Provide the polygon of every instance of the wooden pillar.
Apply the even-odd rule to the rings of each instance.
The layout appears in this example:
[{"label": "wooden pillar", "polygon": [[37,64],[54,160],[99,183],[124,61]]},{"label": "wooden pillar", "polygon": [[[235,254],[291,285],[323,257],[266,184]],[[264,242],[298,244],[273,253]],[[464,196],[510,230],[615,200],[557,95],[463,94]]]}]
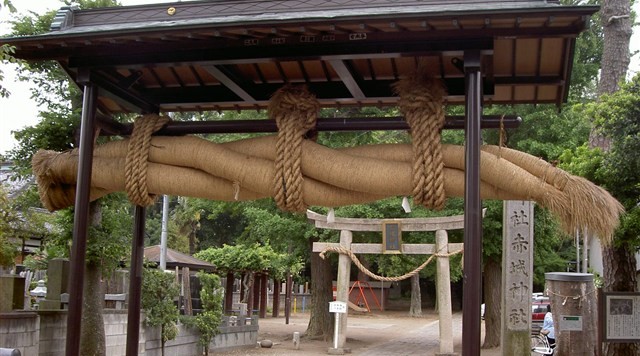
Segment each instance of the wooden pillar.
[{"label": "wooden pillar", "polygon": [[228,272],[226,276],[225,291],[225,304],[224,309],[226,314],[230,314],[232,309],[233,309],[233,290],[235,278],[235,276],[233,272]]},{"label": "wooden pillar", "polygon": [[253,285],[250,285],[247,291],[248,294],[247,299],[247,314],[250,318],[253,314],[253,301],[256,296],[255,295],[254,291],[253,284],[255,284],[255,275],[253,275],[253,272],[246,272],[251,274],[249,278],[249,282]]},{"label": "wooden pillar", "polygon": [[[243,272],[240,277],[240,293],[239,300],[242,301],[245,299],[245,292],[244,281],[246,277],[246,272]],[[250,309],[249,307],[248,309]]]},{"label": "wooden pillar", "polygon": [[593,274],[560,272],[545,273],[546,284],[552,311],[557,346],[556,351],[557,355],[596,355],[598,346],[597,341],[597,301],[595,287],[593,281]]},{"label": "wooden pillar", "polygon": [[260,298],[261,294],[260,294],[262,278],[262,274],[260,273],[254,273],[254,275],[252,293],[253,298],[252,299],[252,303],[248,306],[254,310],[259,310],[260,304]]},{"label": "wooden pillar", "polygon": [[503,291],[501,300],[502,312],[502,322],[501,335],[502,355],[513,355],[530,354],[531,304],[533,269],[534,204],[530,201],[504,201],[503,206],[502,287]]},{"label": "wooden pillar", "polygon": [[[440,349],[436,355],[458,355],[454,352],[453,343],[453,335],[452,312],[451,300],[450,271],[449,257],[437,257],[437,298],[439,318]],[[446,230],[436,230],[436,250],[438,254],[448,254],[448,236]]]},{"label": "wooden pillar", "polygon": [[292,277],[290,272],[289,274],[288,272],[286,281],[285,302],[285,324],[289,324],[289,320],[291,312],[291,307],[292,285]]},{"label": "wooden pillar", "polygon": [[136,206],[134,212],[134,234],[132,244],[128,305],[127,339],[126,348],[126,355],[131,356],[138,355],[139,330],[140,322],[141,299],[142,277],[144,245],[145,217],[146,208],[140,206]]},{"label": "wooden pillar", "polygon": [[465,125],[465,191],[464,196],[465,204],[464,227],[464,248],[463,301],[462,352],[462,356],[480,356],[481,333],[480,328],[480,314],[482,287],[481,261],[482,257],[482,221],[480,193],[480,156],[481,134],[480,125],[482,97],[481,56],[479,50],[470,50],[464,52],[464,63],[466,94],[465,111],[466,120]]},{"label": "wooden pillar", "polygon": [[93,152],[95,133],[94,128],[98,90],[89,80],[89,71],[85,68],[79,68],[77,82],[84,82],[84,91],[79,144],[78,171],[76,187],[74,218],[73,238],[70,262],[69,297],[69,310],[67,316],[66,347],[66,356],[79,356],[82,315],[85,262],[89,220],[89,198],[92,170]]},{"label": "wooden pillar", "polygon": [[272,317],[276,318],[277,317],[279,316],[280,300],[280,287],[281,281],[276,279],[273,280],[274,284],[273,294],[272,313]]},{"label": "wooden pillar", "polygon": [[[338,270],[336,292],[336,301],[340,301],[348,304],[349,300],[350,276],[351,260],[349,256],[342,254],[339,255]],[[336,349],[331,348],[333,353],[348,353],[349,349],[345,348],[347,327],[348,311],[347,307],[347,312],[340,315],[338,340]],[[346,249],[351,249],[352,236],[352,232],[347,230],[341,230],[340,235],[340,246]]]},{"label": "wooden pillar", "polygon": [[259,307],[260,311],[259,314],[260,318],[266,318],[267,306],[267,301],[268,279],[268,275],[267,273],[263,273],[261,274],[260,293],[260,300]]},{"label": "wooden pillar", "polygon": [[183,267],[182,272],[182,283],[184,307],[184,315],[190,316],[193,315],[192,298],[191,288],[190,283],[190,271],[189,267]]}]

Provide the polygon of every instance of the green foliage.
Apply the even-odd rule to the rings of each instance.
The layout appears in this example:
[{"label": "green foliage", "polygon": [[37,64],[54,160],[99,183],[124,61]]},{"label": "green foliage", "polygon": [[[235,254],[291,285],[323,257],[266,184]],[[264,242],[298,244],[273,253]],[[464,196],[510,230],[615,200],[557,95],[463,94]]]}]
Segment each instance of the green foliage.
[{"label": "green foliage", "polygon": [[[497,106],[486,111],[494,114],[517,115],[523,118],[522,124],[516,129],[507,129],[503,142],[507,147],[525,152],[548,161],[555,161],[567,149],[571,149],[582,144],[588,140],[590,128],[590,121],[582,114],[580,106],[575,106],[558,114],[556,106],[546,105],[537,106],[525,105],[519,105],[514,107],[507,107]],[[485,130],[483,134],[486,142],[490,144],[499,144],[499,130]]]},{"label": "green foliage", "polygon": [[16,212],[13,208],[7,194],[2,186],[0,186],[0,266],[11,266],[14,264],[14,260],[18,253],[17,245],[9,240],[10,237],[13,237],[14,227],[12,226],[18,219]]},{"label": "green foliage", "polygon": [[195,257],[206,261],[215,265],[218,270],[223,272],[268,271],[271,276],[275,278],[283,278],[288,271],[295,274],[302,268],[302,262],[294,256],[284,253],[276,253],[271,246],[255,243],[251,245],[237,245],[233,246],[225,244],[222,248],[209,248],[195,254]]},{"label": "green foliage", "polygon": [[[189,235],[182,232],[177,220],[175,217],[179,212],[182,205],[178,203],[181,200],[187,200],[187,198],[179,197],[170,197],[169,208],[169,214],[167,226],[167,247],[174,250],[184,253],[189,254]],[[163,199],[159,197],[154,205],[147,207],[147,216],[145,220],[145,246],[159,245],[161,241],[162,229],[162,219]]]},{"label": "green foliage", "polygon": [[174,302],[179,294],[179,289],[175,282],[175,276],[157,269],[145,268],[143,271],[143,276],[141,304],[146,316],[145,323],[151,327],[161,326],[161,335],[163,348],[166,341],[174,339],[177,335],[178,330],[176,325],[179,316],[179,312]]},{"label": "green foliage", "polygon": [[[87,244],[86,261],[101,264],[103,271],[110,271],[129,256],[133,227],[131,205],[123,198],[122,194],[113,194],[100,199],[102,222],[99,226],[90,226]],[[56,213],[56,225],[60,227],[61,231],[51,236],[47,243],[47,251],[50,258],[57,257],[69,257],[70,247],[72,239],[74,213],[72,207]]]},{"label": "green foliage", "polygon": [[48,265],[48,260],[46,252],[42,249],[38,249],[33,253],[27,256],[24,261],[23,264],[26,268],[32,271],[41,270],[46,270]]},{"label": "green foliage", "polygon": [[[603,186],[617,199],[623,204],[627,212],[621,219],[621,224],[615,235],[614,244],[628,243],[632,246],[640,246],[640,156],[636,153],[640,151],[640,101],[640,75],[636,75],[631,81],[621,86],[620,90],[613,94],[601,96],[599,101],[588,105],[587,112],[594,120],[602,135],[610,139],[610,148],[608,152],[579,156],[583,160],[575,159],[580,165],[588,167],[595,182]],[[597,156],[598,160],[587,160],[593,156]]]},{"label": "green foliage", "polygon": [[567,149],[560,157],[560,162],[559,167],[564,170],[571,173],[585,178],[593,182],[602,183],[605,174],[602,170],[602,166],[604,158],[604,154],[600,148],[590,149],[586,143],[572,150]]},{"label": "green foliage", "polygon": [[[596,95],[598,76],[601,65],[602,52],[604,47],[604,42],[601,22],[600,17],[600,13],[596,12],[590,19],[586,30],[579,35],[576,44],[572,67],[570,88],[569,93],[569,102],[582,102],[594,99]],[[562,3],[569,5],[596,5],[602,2],[598,0],[563,0]]]},{"label": "green foliage", "polygon": [[212,338],[218,334],[220,325],[222,321],[223,307],[223,302],[224,294],[221,285],[220,278],[216,275],[202,272],[198,272],[197,276],[201,283],[202,287],[200,294],[201,301],[203,310],[195,316],[193,326],[199,330],[200,334],[199,342],[205,349],[205,353],[208,353],[208,346]]},{"label": "green foliage", "polygon": [[37,236],[45,240],[51,235],[51,229],[50,224],[53,220],[53,216],[46,212],[37,209],[33,209],[29,203],[30,199],[25,197],[24,193],[10,199],[4,188],[0,185],[0,265],[13,265],[14,259],[19,253],[19,248],[20,241],[29,238],[33,236]]},{"label": "green foliage", "polygon": [[[0,45],[0,63],[4,64],[7,63],[17,63],[20,61],[13,56],[15,52],[15,47],[11,46],[7,44]],[[0,97],[7,97],[11,94],[6,88],[0,85]],[[4,75],[1,69],[0,72],[0,82],[4,81]]]}]

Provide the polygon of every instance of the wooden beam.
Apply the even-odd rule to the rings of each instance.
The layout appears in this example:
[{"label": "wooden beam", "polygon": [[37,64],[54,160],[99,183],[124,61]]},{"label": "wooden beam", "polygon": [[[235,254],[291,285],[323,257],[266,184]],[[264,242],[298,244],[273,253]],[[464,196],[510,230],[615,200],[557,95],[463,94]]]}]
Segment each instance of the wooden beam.
[{"label": "wooden beam", "polygon": [[[427,231],[448,230],[463,229],[464,225],[464,215],[460,215],[449,217],[417,218],[389,219],[368,219],[340,218],[336,217],[334,222],[329,223],[326,216],[307,209],[307,218],[315,223],[316,228],[322,228],[336,230],[365,231],[382,231],[382,222],[390,220],[398,222],[402,225],[402,231]],[[483,217],[487,209],[483,209],[482,213]]]},{"label": "wooden beam", "polygon": [[[401,250],[403,254],[413,254],[430,255],[436,252],[435,244],[403,244]],[[383,245],[374,243],[351,243],[351,251],[356,254],[383,254]],[[312,252],[318,253],[321,252],[327,248],[335,248],[340,247],[340,243],[332,243],[314,242],[313,245]],[[448,253],[454,253],[463,250],[463,243],[449,243]]]},{"label": "wooden beam", "polygon": [[206,65],[202,67],[206,70],[222,83],[225,86],[242,99],[247,102],[253,103],[257,100],[248,93],[238,84],[228,76],[224,72],[214,65]]},{"label": "wooden beam", "polygon": [[342,60],[329,60],[329,62],[336,72],[353,97],[354,99],[361,100],[365,99],[366,97],[353,73]]}]

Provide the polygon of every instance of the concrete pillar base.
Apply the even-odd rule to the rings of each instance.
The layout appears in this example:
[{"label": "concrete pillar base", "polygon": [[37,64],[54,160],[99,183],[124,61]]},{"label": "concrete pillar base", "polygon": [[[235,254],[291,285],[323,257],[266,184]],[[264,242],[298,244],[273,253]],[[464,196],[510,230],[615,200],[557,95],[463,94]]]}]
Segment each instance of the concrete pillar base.
[{"label": "concrete pillar base", "polygon": [[342,355],[346,354],[351,353],[351,349],[349,348],[329,348],[327,352],[330,355]]}]

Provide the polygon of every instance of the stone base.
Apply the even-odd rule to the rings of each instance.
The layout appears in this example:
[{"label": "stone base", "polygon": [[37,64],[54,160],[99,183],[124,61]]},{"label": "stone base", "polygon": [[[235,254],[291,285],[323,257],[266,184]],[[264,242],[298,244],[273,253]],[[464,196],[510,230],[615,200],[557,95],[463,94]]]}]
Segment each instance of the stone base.
[{"label": "stone base", "polygon": [[327,352],[330,355],[342,355],[346,354],[351,353],[351,349],[349,348],[329,348]]}]

